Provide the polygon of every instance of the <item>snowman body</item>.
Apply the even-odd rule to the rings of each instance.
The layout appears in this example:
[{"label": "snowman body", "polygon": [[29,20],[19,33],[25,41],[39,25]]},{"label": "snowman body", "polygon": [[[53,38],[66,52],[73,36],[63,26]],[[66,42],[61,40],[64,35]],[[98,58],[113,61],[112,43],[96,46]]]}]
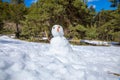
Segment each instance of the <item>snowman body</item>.
[{"label": "snowman body", "polygon": [[50,42],[50,51],[57,54],[62,54],[60,55],[70,53],[72,52],[72,49],[68,41],[64,36],[64,34],[62,26],[58,25],[54,25],[52,29],[52,33],[53,37]]}]

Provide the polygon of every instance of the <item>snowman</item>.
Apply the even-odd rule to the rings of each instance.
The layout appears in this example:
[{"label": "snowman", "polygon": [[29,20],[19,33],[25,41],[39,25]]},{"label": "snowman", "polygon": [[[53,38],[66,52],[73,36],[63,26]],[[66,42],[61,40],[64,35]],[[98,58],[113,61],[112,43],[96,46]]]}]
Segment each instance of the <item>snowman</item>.
[{"label": "snowman", "polygon": [[56,57],[57,59],[66,64],[70,63],[71,64],[79,64],[77,63],[81,60],[79,58],[73,50],[70,44],[66,38],[64,36],[64,32],[62,26],[58,25],[54,25],[52,28],[51,32],[53,36],[53,37],[50,42],[50,46],[49,51],[50,51],[48,55],[51,55]]},{"label": "snowman", "polygon": [[52,28],[51,32],[53,36],[53,37],[50,42],[50,51],[53,53],[62,55],[63,54],[64,55],[72,52],[73,51],[68,41],[64,36],[64,34],[62,26],[58,25],[54,25]]}]

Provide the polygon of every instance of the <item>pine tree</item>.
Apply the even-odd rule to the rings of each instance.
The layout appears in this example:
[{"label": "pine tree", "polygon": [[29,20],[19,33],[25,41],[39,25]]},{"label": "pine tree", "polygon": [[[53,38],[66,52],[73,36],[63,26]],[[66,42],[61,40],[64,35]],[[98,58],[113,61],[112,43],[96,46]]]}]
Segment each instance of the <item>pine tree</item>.
[{"label": "pine tree", "polygon": [[19,25],[21,20],[25,19],[24,15],[27,13],[27,9],[24,4],[24,0],[12,0],[11,3],[11,9],[10,7],[11,11],[11,20],[16,23],[16,30],[15,35],[16,33],[16,38],[19,38],[20,34],[20,30],[18,25]]},{"label": "pine tree", "polygon": [[24,4],[24,0],[11,0],[11,3],[14,4]]},{"label": "pine tree", "polygon": [[52,26],[55,24],[59,24],[63,26],[66,34],[67,33],[70,31],[68,30],[69,26],[70,26],[74,27],[78,25],[83,25],[85,26],[90,25],[91,21],[90,17],[89,16],[91,15],[89,10],[86,5],[87,4],[85,4],[79,0],[64,0],[66,1],[62,0],[38,0],[37,2],[33,4],[30,8],[30,13],[26,16],[27,18],[28,24],[29,22],[29,27],[36,27],[34,28],[40,27],[37,29],[41,30],[39,32],[35,31],[34,33],[37,33],[47,30],[47,33],[48,31],[50,36],[50,31]]},{"label": "pine tree", "polygon": [[111,7],[118,7],[120,3],[120,0],[109,0],[112,4],[111,3]]}]

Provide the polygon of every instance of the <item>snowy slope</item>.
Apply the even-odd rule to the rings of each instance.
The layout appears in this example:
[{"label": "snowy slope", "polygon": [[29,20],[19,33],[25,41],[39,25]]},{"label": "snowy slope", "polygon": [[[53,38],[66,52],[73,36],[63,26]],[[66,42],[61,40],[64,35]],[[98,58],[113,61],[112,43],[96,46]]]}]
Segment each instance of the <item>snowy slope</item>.
[{"label": "snowy slope", "polygon": [[49,48],[50,46],[49,44],[39,43],[35,43],[22,41],[8,38],[9,37],[3,36],[1,37],[0,38],[0,80],[120,80],[119,76],[116,76],[112,74],[109,74],[109,72],[120,73],[120,47],[116,47],[112,46],[108,47],[104,47],[100,46],[101,47],[93,46],[72,46],[73,50],[73,54],[71,55],[60,55],[52,54],[52,52],[49,52]]}]

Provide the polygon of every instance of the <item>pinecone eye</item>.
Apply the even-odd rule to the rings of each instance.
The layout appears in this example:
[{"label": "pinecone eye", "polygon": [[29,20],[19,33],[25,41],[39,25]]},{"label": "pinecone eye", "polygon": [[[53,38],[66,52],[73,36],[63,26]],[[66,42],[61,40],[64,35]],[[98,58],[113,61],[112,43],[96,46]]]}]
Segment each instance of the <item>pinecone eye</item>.
[{"label": "pinecone eye", "polygon": [[55,29],[55,27],[52,28]]},{"label": "pinecone eye", "polygon": [[60,26],[57,27],[60,28]]}]

